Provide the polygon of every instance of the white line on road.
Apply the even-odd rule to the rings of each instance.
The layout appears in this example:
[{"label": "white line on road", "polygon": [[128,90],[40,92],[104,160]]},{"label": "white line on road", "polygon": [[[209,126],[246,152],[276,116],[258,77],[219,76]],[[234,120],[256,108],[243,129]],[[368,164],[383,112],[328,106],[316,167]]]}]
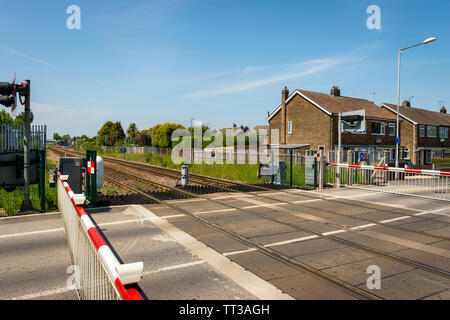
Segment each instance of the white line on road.
[{"label": "white line on road", "polygon": [[158,227],[181,244],[193,254],[205,261],[220,273],[226,276],[255,296],[263,300],[273,300],[275,299],[290,300],[294,299],[290,296],[283,293],[276,287],[240,266],[198,240],[156,215],[146,208],[140,205],[136,205],[135,208],[143,217],[151,218],[152,223]]}]

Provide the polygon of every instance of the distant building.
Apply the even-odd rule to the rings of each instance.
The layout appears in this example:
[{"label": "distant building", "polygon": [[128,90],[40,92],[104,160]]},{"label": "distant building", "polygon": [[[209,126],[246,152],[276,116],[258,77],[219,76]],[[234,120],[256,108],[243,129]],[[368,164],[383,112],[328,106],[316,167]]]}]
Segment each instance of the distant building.
[{"label": "distant building", "polygon": [[[407,152],[410,158],[415,164],[422,165],[426,165],[431,163],[433,157],[442,157],[449,156],[450,152],[450,140],[448,134],[450,123],[450,116],[444,106],[439,113],[437,112],[419,108],[411,107],[409,101],[404,101],[403,105],[399,107],[399,118],[403,120],[400,129],[401,144]],[[397,112],[397,106],[392,104],[384,103],[380,107],[396,116]]]},{"label": "distant building", "polygon": [[281,92],[281,103],[268,118],[270,130],[278,129],[280,133],[280,145],[295,144],[301,144],[310,145],[310,149],[317,150],[320,146],[324,146],[326,150],[338,150],[338,121],[339,113],[360,110],[365,110],[366,129],[365,133],[342,133],[342,140],[341,144],[344,151],[349,150],[359,150],[368,151],[379,150],[380,155],[386,150],[395,149],[395,133],[396,117],[389,111],[379,107],[371,101],[363,99],[341,96],[339,88],[333,87],[329,94],[296,89],[291,95],[286,87]]},{"label": "distant building", "polygon": [[253,129],[260,138],[262,140],[260,140],[263,144],[267,144],[268,142],[269,129],[269,125],[257,125],[259,126],[255,126]]}]

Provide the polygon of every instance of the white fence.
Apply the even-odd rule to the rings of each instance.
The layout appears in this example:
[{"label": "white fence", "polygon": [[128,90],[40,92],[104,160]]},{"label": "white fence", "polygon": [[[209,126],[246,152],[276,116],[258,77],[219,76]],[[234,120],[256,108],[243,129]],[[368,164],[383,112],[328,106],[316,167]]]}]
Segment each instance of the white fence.
[{"label": "white fence", "polygon": [[383,166],[375,166],[332,163],[327,165],[326,176],[326,183],[338,186],[346,186],[373,190],[377,191],[408,195],[450,201],[450,171],[444,171],[398,168]]},{"label": "white fence", "polygon": [[65,227],[67,238],[75,279],[75,285],[80,299],[85,300],[141,300],[142,296],[135,288],[125,289],[124,285],[136,283],[141,278],[143,266],[142,262],[127,264],[121,264],[107,244],[89,216],[77,203],[80,199],[84,202],[84,198],[74,194],[67,183],[64,179],[65,177],[58,173],[57,185],[58,191],[58,204]]}]

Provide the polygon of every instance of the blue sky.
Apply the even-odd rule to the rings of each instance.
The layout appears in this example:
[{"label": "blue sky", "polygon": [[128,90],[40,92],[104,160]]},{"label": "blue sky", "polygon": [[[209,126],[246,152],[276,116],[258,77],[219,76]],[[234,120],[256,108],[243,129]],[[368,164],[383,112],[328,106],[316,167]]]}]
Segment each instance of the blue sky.
[{"label": "blue sky", "polygon": [[[406,51],[402,56],[402,100],[413,96],[412,105],[438,111],[440,101],[450,104],[448,53],[450,49],[449,1],[390,0],[286,1],[182,0],[107,0],[2,1],[0,16],[0,81],[8,81],[14,71],[19,81],[32,79],[32,109],[35,114],[35,124],[48,124],[49,138],[53,133],[94,136],[106,120],[121,121],[125,131],[131,122],[135,122],[140,130],[162,122],[175,122],[189,126],[191,117],[217,128],[231,126],[234,122],[252,127],[266,122],[267,112],[275,109],[280,104],[282,87],[286,86],[292,91],[297,88],[328,93],[333,84],[340,86],[342,95],[395,103],[397,98],[397,50],[422,41],[429,37],[437,37],[438,41]],[[81,8],[81,30],[68,30],[66,8],[73,3]],[[381,30],[369,30],[366,25],[368,5],[378,5],[381,10]]]}]

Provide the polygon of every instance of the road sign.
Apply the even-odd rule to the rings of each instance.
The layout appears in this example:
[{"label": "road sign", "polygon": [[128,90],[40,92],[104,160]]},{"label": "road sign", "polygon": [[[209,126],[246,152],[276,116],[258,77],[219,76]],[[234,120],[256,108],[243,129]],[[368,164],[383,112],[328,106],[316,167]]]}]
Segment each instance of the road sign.
[{"label": "road sign", "polygon": [[400,137],[397,137],[396,142],[399,146],[401,141]]},{"label": "road sign", "polygon": [[365,156],[364,152],[361,152],[360,155],[360,162],[364,162],[365,160]]}]

